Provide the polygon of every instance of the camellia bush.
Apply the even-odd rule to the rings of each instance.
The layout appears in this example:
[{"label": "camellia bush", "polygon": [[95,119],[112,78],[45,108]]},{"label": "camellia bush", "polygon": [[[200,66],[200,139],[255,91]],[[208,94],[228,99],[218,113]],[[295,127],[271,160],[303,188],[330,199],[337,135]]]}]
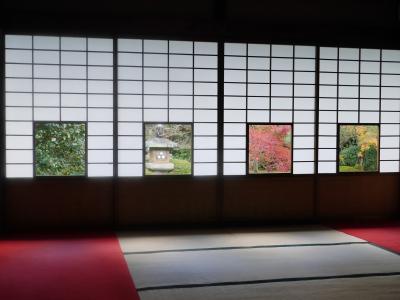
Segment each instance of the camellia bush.
[{"label": "camellia bush", "polygon": [[291,125],[249,125],[249,167],[249,173],[255,174],[260,173],[291,173],[291,164],[292,160],[291,156],[292,140],[291,136],[292,134],[292,129]]},{"label": "camellia bush", "polygon": [[86,127],[84,123],[37,123],[35,126],[35,153],[36,175],[39,176],[83,176],[86,172]]}]

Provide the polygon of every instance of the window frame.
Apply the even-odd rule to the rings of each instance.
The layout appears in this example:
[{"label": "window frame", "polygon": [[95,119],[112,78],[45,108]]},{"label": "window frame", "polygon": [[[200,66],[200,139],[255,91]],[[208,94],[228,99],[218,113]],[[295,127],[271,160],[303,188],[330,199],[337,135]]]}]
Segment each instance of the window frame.
[{"label": "window frame", "polygon": [[[88,178],[88,122],[86,121],[33,121],[33,136],[32,140],[33,146],[33,179],[39,179],[46,178],[44,179],[55,178]],[[38,176],[36,170],[36,136],[37,124],[83,124],[85,127],[85,157],[84,155],[85,163],[85,174],[83,175],[70,175],[68,176],[64,175],[58,176],[54,175]]]},{"label": "window frame", "polygon": [[[380,123],[337,123],[337,131],[336,160],[336,171],[335,175],[351,175],[360,174],[358,175],[367,174],[381,174],[380,171],[380,138],[381,136]],[[378,136],[377,141],[378,139],[377,156],[377,170],[375,171],[363,171],[357,172],[353,171],[349,172],[341,172],[339,171],[340,167],[340,162],[339,158],[340,152],[340,127],[342,126],[377,126],[378,128]]]},{"label": "window frame", "polygon": [[[143,164],[142,173],[142,178],[182,178],[195,177],[193,172],[194,168],[194,122],[142,122],[142,150],[142,160],[143,158],[142,166]],[[191,170],[190,174],[167,174],[163,175],[157,174],[152,175],[146,174],[146,159],[145,161],[146,153],[146,146],[145,148],[146,138],[145,133],[146,125],[156,125],[158,124],[162,124],[162,125],[166,124],[171,125],[190,125],[191,127]]]},{"label": "window frame", "polygon": [[[258,123],[250,122],[252,123],[246,123],[246,174],[243,176],[254,176],[258,177],[265,176],[294,176],[309,175],[307,174],[293,174],[293,154],[294,150],[293,143],[293,136],[294,138],[293,131],[294,125],[291,123]],[[250,126],[254,126],[252,125],[269,125],[267,126],[281,125],[285,126],[289,125],[291,128],[291,146],[290,153],[291,165],[290,172],[284,173],[276,172],[278,173],[260,173],[258,174],[249,172],[249,144],[250,139],[249,132]]]}]

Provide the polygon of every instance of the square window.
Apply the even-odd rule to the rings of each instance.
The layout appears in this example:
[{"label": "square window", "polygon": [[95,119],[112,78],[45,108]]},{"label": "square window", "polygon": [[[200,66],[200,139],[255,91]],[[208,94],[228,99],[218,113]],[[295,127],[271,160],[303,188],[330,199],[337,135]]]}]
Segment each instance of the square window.
[{"label": "square window", "polygon": [[339,142],[338,165],[339,171],[340,173],[351,172],[377,172],[379,160],[378,156],[379,150],[379,125],[376,124],[372,125],[359,124],[357,125],[339,124]]},{"label": "square window", "polygon": [[68,122],[36,122],[34,129],[35,157],[35,176],[85,176],[86,172],[86,148],[87,134],[86,123]]},{"label": "square window", "polygon": [[191,123],[144,123],[144,135],[145,151],[144,156],[145,166],[144,175],[159,175],[163,176],[168,175],[192,175],[193,149],[193,129]]},{"label": "square window", "polygon": [[248,124],[248,173],[253,174],[292,173],[292,124]]}]

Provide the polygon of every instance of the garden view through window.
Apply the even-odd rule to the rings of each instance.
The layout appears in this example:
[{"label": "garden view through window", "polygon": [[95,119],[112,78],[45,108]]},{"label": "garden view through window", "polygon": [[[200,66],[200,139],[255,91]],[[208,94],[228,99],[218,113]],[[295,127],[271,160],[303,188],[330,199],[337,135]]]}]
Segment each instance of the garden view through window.
[{"label": "garden view through window", "polygon": [[156,123],[144,123],[145,149],[145,175],[192,175],[192,124],[186,123]]},{"label": "garden view through window", "polygon": [[291,173],[292,167],[292,125],[288,124],[264,124],[260,125],[252,124],[248,126],[248,174],[255,174],[280,173]]},{"label": "garden view through window", "polygon": [[37,122],[35,125],[35,172],[36,176],[84,176],[86,173],[86,124],[84,123]]},{"label": "garden view through window", "polygon": [[374,172],[378,171],[378,155],[379,125],[339,125],[340,129],[339,154],[339,172]]}]

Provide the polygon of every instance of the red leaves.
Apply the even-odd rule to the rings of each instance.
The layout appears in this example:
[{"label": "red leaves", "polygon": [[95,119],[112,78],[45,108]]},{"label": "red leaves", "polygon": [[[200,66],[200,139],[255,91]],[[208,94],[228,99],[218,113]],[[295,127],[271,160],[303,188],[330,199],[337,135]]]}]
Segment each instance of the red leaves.
[{"label": "red leaves", "polygon": [[249,125],[249,173],[287,173],[291,171],[291,132],[292,130],[291,125]]}]

